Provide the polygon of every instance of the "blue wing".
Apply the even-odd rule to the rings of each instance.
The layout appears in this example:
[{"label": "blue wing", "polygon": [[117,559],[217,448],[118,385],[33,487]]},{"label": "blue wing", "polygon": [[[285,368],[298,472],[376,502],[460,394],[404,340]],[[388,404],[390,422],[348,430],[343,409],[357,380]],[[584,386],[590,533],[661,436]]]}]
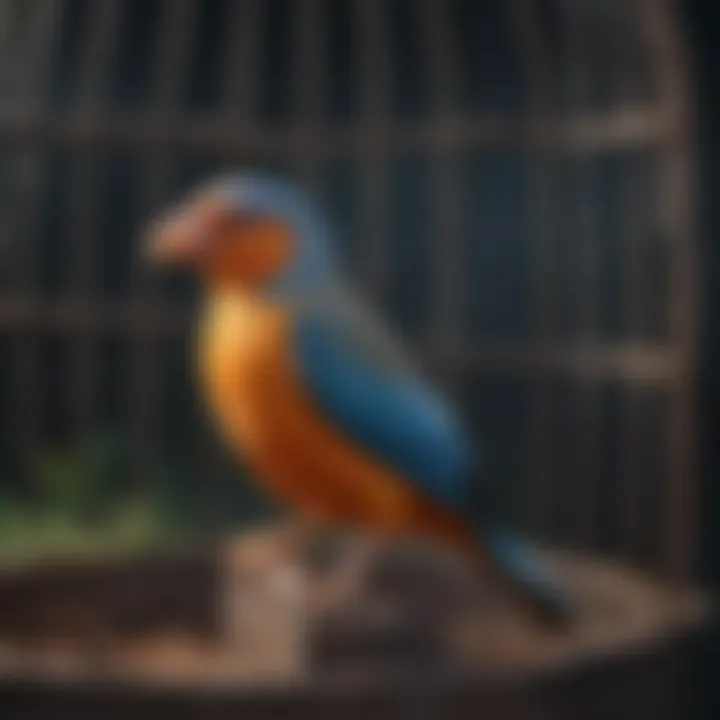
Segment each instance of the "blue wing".
[{"label": "blue wing", "polygon": [[465,502],[474,460],[470,444],[446,404],[416,375],[387,361],[388,355],[378,350],[377,333],[365,332],[355,324],[335,321],[329,314],[306,314],[297,317],[294,339],[296,360],[302,381],[316,405],[336,426],[366,451],[429,493],[439,502],[461,509]]},{"label": "blue wing", "polygon": [[[301,313],[297,318],[294,339],[295,357],[302,381],[319,409],[353,441],[428,493],[438,502],[465,516],[467,509],[467,493],[476,461],[469,442],[447,406],[397,355],[393,348],[387,349],[379,329],[357,321],[357,314],[338,318],[331,308],[321,312]],[[564,622],[574,616],[574,601],[556,580],[552,572],[528,544],[496,523],[483,527],[478,538],[509,582],[541,617],[551,622]]]}]

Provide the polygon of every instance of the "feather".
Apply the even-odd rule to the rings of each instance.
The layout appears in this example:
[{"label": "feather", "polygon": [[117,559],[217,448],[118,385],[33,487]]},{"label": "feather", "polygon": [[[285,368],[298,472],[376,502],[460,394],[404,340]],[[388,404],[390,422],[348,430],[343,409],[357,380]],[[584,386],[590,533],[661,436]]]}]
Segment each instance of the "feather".
[{"label": "feather", "polygon": [[359,303],[345,293],[338,292],[318,296],[298,309],[292,346],[301,380],[318,408],[340,429],[367,452],[421,487],[440,503],[455,509],[465,507],[474,461],[471,445],[448,405],[423,379],[411,364],[401,346],[382,325]]}]

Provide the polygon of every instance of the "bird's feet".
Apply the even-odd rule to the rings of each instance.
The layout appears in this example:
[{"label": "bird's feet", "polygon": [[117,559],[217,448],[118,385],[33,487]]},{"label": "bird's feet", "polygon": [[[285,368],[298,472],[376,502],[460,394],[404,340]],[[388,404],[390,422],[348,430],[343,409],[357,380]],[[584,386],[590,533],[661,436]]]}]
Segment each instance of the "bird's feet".
[{"label": "bird's feet", "polygon": [[318,587],[317,605],[321,611],[338,612],[357,606],[362,599],[367,597],[372,585],[372,575],[376,566],[376,562],[385,546],[381,540],[374,538],[362,538],[352,542],[348,551],[341,559],[338,567],[332,569]]}]

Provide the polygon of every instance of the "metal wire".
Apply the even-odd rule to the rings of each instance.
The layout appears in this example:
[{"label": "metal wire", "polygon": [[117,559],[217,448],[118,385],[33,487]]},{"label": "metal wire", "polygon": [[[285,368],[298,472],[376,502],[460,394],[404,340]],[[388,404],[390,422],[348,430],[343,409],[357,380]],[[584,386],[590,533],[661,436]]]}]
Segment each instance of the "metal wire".
[{"label": "metal wire", "polygon": [[[463,255],[461,223],[462,219],[463,191],[459,176],[457,155],[454,151],[443,152],[431,147],[431,182],[433,237],[443,239],[433,244],[434,289],[433,316],[430,321],[431,341],[440,346],[457,346],[460,341],[466,296],[463,285]],[[429,82],[430,98],[434,116],[441,122],[451,123],[458,115],[459,90],[458,85],[459,71],[447,7],[436,2],[425,0],[418,7]]]},{"label": "metal wire", "polygon": [[[358,159],[360,180],[359,215],[362,226],[361,236],[365,243],[363,255],[365,276],[377,302],[381,302],[386,294],[391,273],[389,250],[389,212],[388,201],[389,151],[394,145],[387,137],[390,114],[390,42],[388,36],[387,19],[384,13],[385,4],[380,0],[355,0],[355,10],[357,18],[363,116],[360,120],[360,127],[355,139],[355,152]],[[371,146],[365,145],[364,138],[378,138]]]},{"label": "metal wire", "polygon": [[[530,118],[535,125],[543,130],[538,135],[538,143],[531,151],[530,166],[531,202],[529,224],[531,235],[530,250],[531,256],[530,307],[531,343],[538,348],[547,345],[550,337],[551,319],[550,285],[554,277],[555,255],[553,244],[553,206],[555,187],[554,158],[549,140],[554,114],[552,108],[552,74],[549,50],[537,4],[526,0],[514,0],[507,5],[509,19],[514,29],[526,74],[531,103]],[[530,373],[528,468],[530,474],[527,493],[527,503],[530,509],[529,524],[538,532],[546,536],[552,534],[552,518],[553,488],[549,455],[551,424],[551,401],[547,380],[541,372]]]},{"label": "metal wire", "polygon": [[670,302],[669,343],[677,349],[681,366],[669,387],[670,401],[667,435],[668,466],[666,511],[667,515],[666,555],[670,569],[677,578],[686,578],[692,575],[698,559],[695,550],[698,534],[696,525],[697,509],[697,484],[695,477],[697,469],[694,394],[699,314],[699,278],[697,268],[696,247],[693,241],[694,223],[693,148],[691,142],[692,106],[688,81],[689,62],[672,23],[671,3],[665,1],[658,3],[642,0],[643,28],[657,66],[661,89],[660,103],[663,110],[672,120],[672,130],[667,142],[660,149],[660,192],[657,209],[672,254],[669,283]]},{"label": "metal wire", "polygon": [[[194,22],[197,4],[194,0],[164,0],[161,6],[162,17],[153,85],[154,91],[151,113],[162,123],[177,114],[187,82]],[[153,457],[160,424],[157,399],[162,388],[162,373],[158,363],[159,339],[140,330],[134,334],[131,358],[129,398],[130,419],[136,455],[136,471],[140,473],[147,468],[147,461]],[[158,146],[145,148],[144,188],[141,195],[144,213],[151,214],[164,199],[172,178],[174,154],[161,142]],[[134,275],[133,301],[141,307],[154,299],[158,290],[138,268]]]},{"label": "metal wire", "polygon": [[[39,144],[31,148],[21,150],[18,154],[19,164],[14,167],[19,176],[18,199],[8,220],[9,230],[8,240],[19,248],[16,293],[32,302],[38,292],[38,237],[43,185],[44,148]],[[15,374],[15,401],[13,405],[13,424],[17,428],[22,470],[29,479],[29,461],[40,439],[43,405],[41,389],[40,339],[36,328],[29,327],[16,343]],[[46,105],[53,55],[55,51],[60,14],[60,3],[56,0],[50,0],[45,3],[35,2],[27,44],[21,48],[22,59],[19,86],[23,106],[34,112],[42,112]]]},{"label": "metal wire", "polygon": [[294,110],[295,162],[299,176],[307,186],[316,189],[322,172],[322,165],[316,148],[326,128],[323,109],[325,77],[323,51],[323,41],[326,34],[324,19],[327,12],[326,3],[322,0],[305,0],[294,3],[295,13],[295,25],[297,29],[296,56],[294,79]]},{"label": "metal wire", "polygon": [[[596,157],[578,152],[570,157],[570,188],[572,200],[567,210],[573,219],[573,269],[572,296],[576,309],[572,332],[591,341],[599,338],[599,285],[600,279],[599,196],[596,189]],[[582,483],[573,483],[566,491],[574,510],[575,525],[572,535],[591,548],[597,541],[597,507],[601,480],[599,470],[601,466],[599,388],[595,383],[580,380],[575,383],[574,393],[577,442],[572,449],[574,477],[583,479]],[[571,114],[587,112],[592,108],[596,80],[593,76],[589,45],[589,30],[599,21],[590,7],[567,1],[562,3],[567,97],[567,112]]]},{"label": "metal wire", "polygon": [[[94,241],[97,231],[97,201],[95,190],[99,175],[99,157],[90,153],[83,153],[78,159],[70,181],[69,216],[71,224],[69,233],[72,239],[71,257],[72,289],[78,303],[93,304],[98,247]],[[105,110],[103,103],[107,101],[107,93],[119,55],[119,34],[117,27],[122,20],[123,4],[120,0],[109,0],[94,5],[88,24],[79,85],[78,109],[82,112],[91,112],[100,116]],[[74,342],[71,360],[66,402],[69,416],[75,416],[78,434],[89,432],[97,420],[96,398],[98,365],[95,339],[91,333],[85,333]]]}]

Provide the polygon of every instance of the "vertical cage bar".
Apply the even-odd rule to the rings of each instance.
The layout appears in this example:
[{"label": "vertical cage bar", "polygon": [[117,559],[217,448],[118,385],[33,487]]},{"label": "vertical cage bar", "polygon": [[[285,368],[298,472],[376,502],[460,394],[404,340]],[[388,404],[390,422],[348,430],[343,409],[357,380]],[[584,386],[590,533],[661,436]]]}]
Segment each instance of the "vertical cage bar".
[{"label": "vertical cage bar", "polygon": [[317,187],[322,170],[318,154],[318,141],[326,131],[323,109],[324,89],[324,69],[323,54],[325,35],[325,17],[327,10],[325,0],[296,0],[293,6],[295,8],[296,48],[293,83],[293,127],[295,164],[300,175],[306,184],[313,188]]},{"label": "vertical cage bar", "polygon": [[[626,220],[624,236],[625,256],[626,316],[626,332],[630,339],[646,338],[643,305],[646,296],[644,280],[646,276],[643,260],[643,253],[648,227],[647,209],[649,204],[648,187],[649,178],[640,158],[632,158],[625,169],[623,188],[623,215]],[[643,473],[642,462],[644,423],[642,400],[645,389],[641,379],[626,382],[624,392],[624,411],[626,420],[625,459],[623,470],[624,504],[623,539],[623,550],[629,557],[640,559],[639,555],[646,546],[642,536],[642,517],[638,511],[646,492],[647,475]]]},{"label": "vertical cage bar", "polygon": [[[77,303],[88,305],[93,302],[95,269],[98,245],[96,241],[97,199],[95,192],[98,176],[98,157],[85,150],[79,158],[70,183],[70,223],[72,242],[72,293]],[[125,6],[120,0],[101,0],[91,6],[83,58],[78,112],[99,114],[104,111],[105,94],[118,58],[121,14]],[[88,329],[74,342],[70,359],[70,376],[68,380],[68,407],[74,419],[78,434],[90,432],[97,420],[96,398],[97,382],[96,329]]]},{"label": "vertical cage bar", "polygon": [[[574,253],[577,264],[575,268],[577,282],[573,288],[573,301],[578,309],[576,331],[579,339],[591,342],[599,340],[599,268],[600,262],[598,228],[599,219],[597,189],[594,185],[593,158],[580,152],[571,156],[573,185],[576,193],[575,212],[578,250]],[[599,388],[595,380],[577,378],[576,393],[578,432],[578,445],[574,449],[576,462],[574,466],[578,491],[574,535],[580,543],[592,548],[598,541],[598,521],[596,509],[602,487],[599,472],[601,458]],[[567,53],[565,60],[569,112],[580,115],[592,109],[592,79],[589,52],[587,47],[589,26],[597,9],[592,6],[581,6],[567,0],[562,3],[564,40]]]},{"label": "vertical cage bar", "polygon": [[354,5],[357,24],[363,116],[360,121],[361,145],[356,149],[360,180],[359,195],[359,213],[362,226],[361,236],[365,245],[363,255],[365,276],[368,282],[370,291],[378,302],[382,302],[387,292],[391,273],[389,226],[389,149],[387,139],[387,129],[391,119],[390,94],[390,39],[388,35],[388,22],[385,13],[386,5],[380,0],[355,0]]},{"label": "vertical cage bar", "polygon": [[[620,209],[624,223],[622,237],[623,251],[624,337],[626,341],[641,342],[649,340],[646,324],[647,318],[646,305],[648,298],[647,270],[645,264],[650,222],[650,176],[647,156],[632,154],[624,158],[620,190],[622,196]],[[639,511],[648,492],[648,473],[643,471],[643,457],[647,450],[647,433],[644,397],[647,389],[640,380],[625,381],[623,391],[625,434],[622,480],[623,490],[620,525],[622,553],[630,559],[640,562],[648,544],[642,533],[648,530]],[[610,40],[615,64],[613,68],[613,101],[615,105],[629,104],[639,97],[646,97],[642,83],[643,74],[640,67],[633,66],[642,56],[631,45],[642,37],[637,3],[630,3],[618,10],[619,28]]]},{"label": "vertical cage bar", "polygon": [[660,159],[660,193],[658,208],[672,253],[669,278],[670,308],[669,326],[670,344],[677,355],[679,368],[677,376],[669,389],[670,405],[667,452],[668,474],[667,499],[667,562],[669,571],[678,579],[688,579],[695,573],[697,560],[697,473],[695,404],[694,399],[699,316],[699,280],[695,231],[693,150],[691,140],[692,125],[688,52],[678,32],[676,5],[668,0],[642,0],[642,10],[647,39],[661,83],[661,106],[672,120],[672,131]]},{"label": "vertical cage bar", "polygon": [[457,119],[458,111],[460,69],[456,51],[457,43],[453,35],[452,26],[447,4],[436,0],[421,0],[417,5],[423,44],[425,48],[426,70],[429,80],[433,116],[442,120]]},{"label": "vertical cage bar", "polygon": [[[531,277],[530,302],[530,341],[533,347],[540,348],[548,343],[551,321],[550,285],[553,275],[553,206],[555,183],[550,137],[552,130],[552,109],[551,100],[552,76],[549,53],[536,0],[512,0],[508,7],[510,19],[520,44],[530,90],[530,119],[536,132],[536,141],[532,149],[530,176],[531,207],[529,220]],[[528,521],[538,533],[547,536],[553,534],[552,519],[553,484],[550,472],[551,421],[552,417],[547,377],[536,371],[531,378],[529,406],[529,424],[530,430],[528,454],[529,479],[528,502],[530,511]]]},{"label": "vertical cage bar", "polygon": [[[458,346],[463,336],[462,319],[465,315],[465,294],[463,264],[464,248],[462,244],[462,189],[458,171],[458,160],[456,152],[431,144],[429,150],[431,165],[431,196],[433,200],[431,211],[433,260],[432,315],[430,321],[430,342],[440,347],[453,347],[463,352]],[[459,64],[455,55],[455,43],[446,4],[432,0],[422,0],[417,7],[430,93],[432,122],[448,124],[457,118]]]},{"label": "vertical cage bar", "polygon": [[[18,196],[14,211],[8,221],[10,238],[19,245],[17,292],[30,303],[36,302],[39,291],[37,273],[40,248],[38,241],[38,224],[41,214],[44,148],[40,145],[30,148],[21,148],[16,172]],[[30,110],[40,113],[47,102],[59,17],[62,7],[61,0],[48,0],[34,5],[27,43],[23,47],[19,87],[22,93],[22,104]],[[33,327],[28,329],[17,345],[15,373],[15,386],[16,396],[14,421],[19,435],[18,447],[23,471],[29,473],[29,461],[39,442],[42,412],[40,348],[39,328]]]},{"label": "vertical cage bar", "polygon": [[26,105],[33,110],[42,110],[46,102],[52,70],[51,58],[55,49],[56,30],[59,30],[59,22],[63,5],[63,0],[37,0],[34,4],[35,12],[30,13],[30,19],[31,25],[27,43],[24,47],[23,76],[21,85],[25,93],[24,100]]},{"label": "vertical cage bar", "polygon": [[19,85],[17,81],[21,64],[18,60],[19,38],[23,37],[20,19],[20,6],[18,0],[1,0],[0,5],[0,56],[2,60],[2,68],[0,72],[0,84],[7,99],[15,98]]},{"label": "vertical cage bar", "polygon": [[[178,107],[182,92],[189,77],[188,66],[196,7],[196,0],[163,0],[158,52],[154,76],[154,104],[150,112],[161,119],[168,116]],[[141,474],[148,469],[148,462],[153,457],[158,436],[158,402],[162,388],[158,354],[159,339],[137,328],[131,343],[130,391],[129,400],[136,471]],[[157,205],[164,197],[171,178],[173,147],[163,146],[142,148],[145,154],[145,167],[141,201],[144,212],[150,214],[157,209]],[[133,301],[142,310],[157,302],[157,290],[146,283],[141,272],[137,269],[131,291]]]},{"label": "vertical cage bar", "polygon": [[12,29],[16,14],[17,6],[15,0],[2,0],[0,3],[0,52],[4,53],[11,44],[12,36]]},{"label": "vertical cage bar", "polygon": [[78,103],[80,111],[101,112],[105,110],[104,104],[107,100],[106,96],[118,56],[120,36],[120,25],[126,5],[120,0],[97,0],[89,8],[90,18],[87,25],[86,44],[80,71],[80,95]]},{"label": "vertical cage bar", "polygon": [[258,68],[261,52],[261,26],[266,4],[261,0],[230,0],[229,7],[231,12],[227,27],[227,32],[223,41],[225,49],[225,78],[222,103],[224,114],[239,126],[239,133],[248,126],[251,120],[254,103],[256,85],[259,77]]}]

